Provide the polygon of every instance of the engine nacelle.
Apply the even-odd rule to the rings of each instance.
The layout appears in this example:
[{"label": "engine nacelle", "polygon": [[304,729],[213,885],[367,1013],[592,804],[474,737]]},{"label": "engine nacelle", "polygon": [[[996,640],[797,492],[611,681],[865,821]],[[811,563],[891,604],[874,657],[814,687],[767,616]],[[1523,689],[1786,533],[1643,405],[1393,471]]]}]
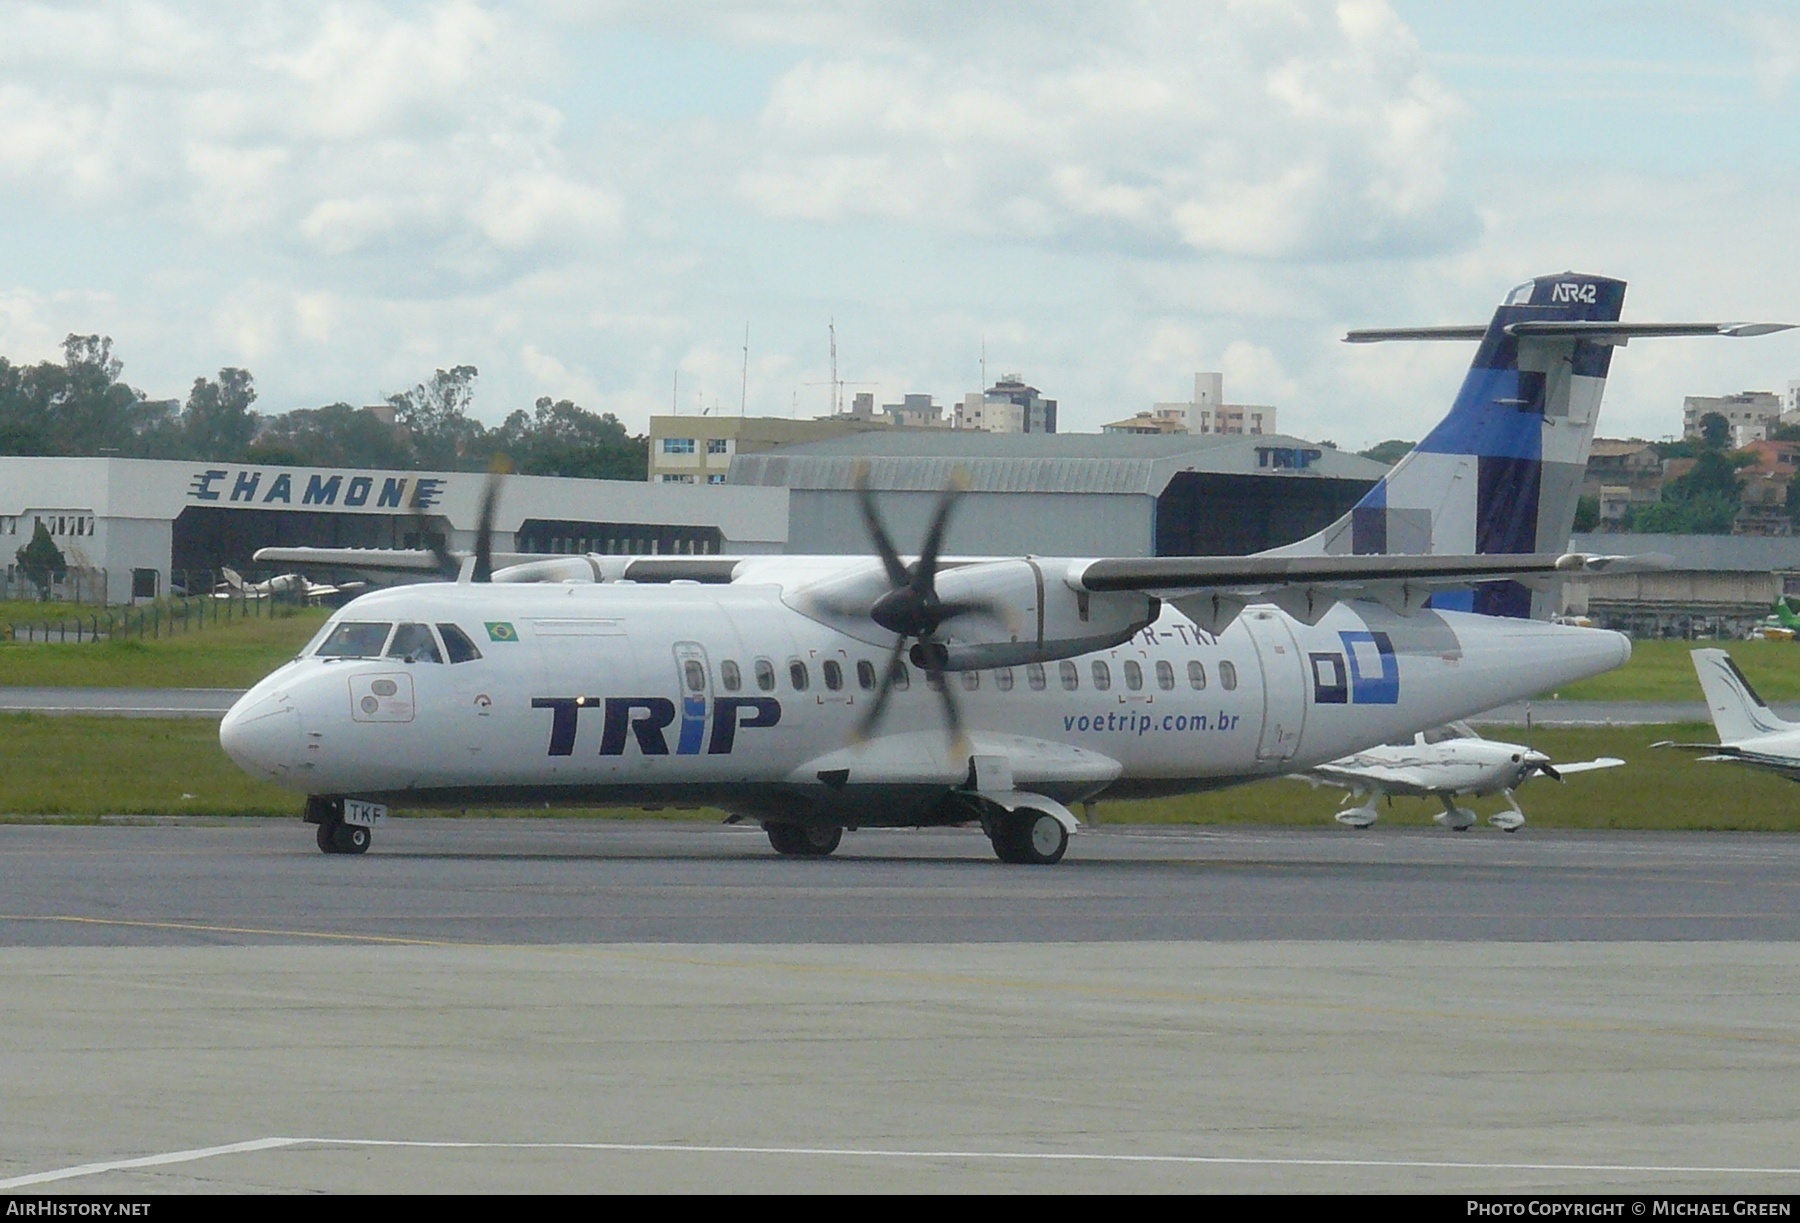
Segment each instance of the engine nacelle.
[{"label": "engine nacelle", "polygon": [[1030,558],[979,563],[941,570],[935,584],[942,602],[985,605],[985,610],[965,612],[945,622],[938,635],[943,643],[942,663],[947,670],[971,670],[1057,660],[1119,645],[1153,622],[1161,610],[1159,599],[1135,591],[1092,593],[1075,589],[1067,580],[1067,563],[1047,567]]}]

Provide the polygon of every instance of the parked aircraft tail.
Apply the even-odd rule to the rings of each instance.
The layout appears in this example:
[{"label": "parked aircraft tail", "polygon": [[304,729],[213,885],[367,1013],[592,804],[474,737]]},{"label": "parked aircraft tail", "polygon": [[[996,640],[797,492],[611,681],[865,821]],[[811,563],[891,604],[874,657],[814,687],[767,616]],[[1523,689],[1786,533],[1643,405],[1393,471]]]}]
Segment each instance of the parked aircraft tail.
[{"label": "parked aircraft tail", "polygon": [[1730,745],[1782,732],[1800,730],[1800,724],[1790,723],[1776,716],[1734,662],[1726,651],[1718,649],[1700,649],[1692,652],[1692,660],[1707,701],[1709,713],[1717,731],[1721,744]]},{"label": "parked aircraft tail", "polygon": [[[1757,335],[1787,328],[1786,324],[1680,323],[1619,323],[1626,282],[1593,275],[1566,273],[1536,278],[1513,289],[1486,325],[1354,331],[1345,337],[1350,343],[1390,340],[1477,340],[1480,345],[1448,415],[1343,518],[1308,539],[1275,552],[1286,555],[1559,553],[1567,550],[1613,348],[1636,338],[1697,335]],[[1532,591],[1517,582],[1496,582],[1462,593],[1433,595],[1432,606],[1522,617],[1534,614]],[[1546,593],[1535,613],[1547,616],[1552,609]]]}]

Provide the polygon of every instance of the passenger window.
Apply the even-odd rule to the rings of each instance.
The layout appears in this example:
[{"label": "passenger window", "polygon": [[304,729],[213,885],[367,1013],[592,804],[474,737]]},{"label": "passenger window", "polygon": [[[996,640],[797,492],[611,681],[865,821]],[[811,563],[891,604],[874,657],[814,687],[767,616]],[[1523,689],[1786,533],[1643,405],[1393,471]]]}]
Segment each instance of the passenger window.
[{"label": "passenger window", "polygon": [[482,656],[470,638],[457,625],[446,623],[437,624],[438,631],[443,640],[449,662],[455,664],[476,660]]},{"label": "passenger window", "polygon": [[856,670],[859,687],[866,691],[873,691],[877,685],[876,669],[873,663],[865,659],[857,661]]},{"label": "passenger window", "polygon": [[1235,690],[1238,684],[1237,670],[1231,661],[1220,661],[1219,666],[1219,675],[1222,688],[1227,691]]},{"label": "passenger window", "polygon": [[686,690],[691,693],[703,693],[706,688],[706,677],[705,670],[701,663],[696,660],[691,659],[683,661],[683,677]]},{"label": "passenger window", "polygon": [[998,690],[1004,692],[1011,691],[1014,686],[1014,677],[1011,668],[1000,668],[995,670],[994,675],[995,683]]},{"label": "passenger window", "polygon": [[1172,690],[1175,685],[1174,671],[1171,663],[1166,660],[1158,660],[1155,665],[1158,687],[1163,690]]},{"label": "passenger window", "polygon": [[796,691],[806,691],[810,685],[810,673],[804,661],[797,660],[790,660],[789,669],[791,687]]},{"label": "passenger window", "polygon": [[1136,691],[1141,690],[1143,686],[1143,676],[1141,666],[1136,661],[1128,660],[1123,663],[1123,669],[1126,685],[1129,690]]},{"label": "passenger window", "polygon": [[1042,663],[1027,663],[1026,671],[1029,688],[1035,691],[1043,691],[1047,685],[1045,668]]},{"label": "passenger window", "polygon": [[904,691],[910,689],[910,676],[909,671],[904,662],[897,659],[892,663],[891,676],[891,689],[898,691]]},{"label": "passenger window", "polygon": [[742,680],[741,671],[738,664],[733,660],[728,659],[721,662],[720,669],[721,685],[727,692],[735,692],[741,690]]},{"label": "passenger window", "polygon": [[840,691],[844,685],[844,678],[841,665],[836,660],[825,660],[822,665],[823,679],[827,688],[832,691]]},{"label": "passenger window", "polygon": [[762,691],[774,691],[776,684],[776,677],[773,665],[767,658],[757,658],[754,663],[754,671],[758,688]]},{"label": "passenger window", "polygon": [[1069,660],[1064,660],[1059,663],[1059,674],[1062,688],[1066,691],[1076,691],[1079,686],[1079,673],[1076,664]]},{"label": "passenger window", "polygon": [[344,622],[337,626],[315,652],[316,657],[364,658],[379,657],[392,627],[390,623]]},{"label": "passenger window", "polygon": [[429,627],[423,624],[403,623],[397,629],[387,650],[387,656],[410,662],[442,663],[442,657]]},{"label": "passenger window", "polygon": [[1094,660],[1091,665],[1092,676],[1095,688],[1100,691],[1109,690],[1111,685],[1111,677],[1109,665],[1102,660]]},{"label": "passenger window", "polygon": [[962,685],[965,690],[970,691],[978,690],[980,683],[980,672],[973,670],[967,670],[962,673]]},{"label": "passenger window", "polygon": [[1203,663],[1197,660],[1192,660],[1187,663],[1188,682],[1193,690],[1204,690],[1207,685],[1206,671]]}]

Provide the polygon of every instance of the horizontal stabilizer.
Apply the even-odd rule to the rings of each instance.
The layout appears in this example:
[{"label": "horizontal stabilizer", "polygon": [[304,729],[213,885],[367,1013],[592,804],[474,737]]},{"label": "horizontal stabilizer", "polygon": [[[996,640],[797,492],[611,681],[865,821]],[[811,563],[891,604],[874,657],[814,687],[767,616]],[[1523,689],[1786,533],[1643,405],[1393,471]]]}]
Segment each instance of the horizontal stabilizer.
[{"label": "horizontal stabilizer", "polygon": [[1346,343],[1371,343],[1389,341],[1434,341],[1443,340],[1480,341],[1488,330],[1484,324],[1401,328],[1360,329],[1351,331],[1343,338]]},{"label": "horizontal stabilizer", "polygon": [[[1794,328],[1795,324],[1763,322],[1636,323],[1598,320],[1527,320],[1504,325],[1502,331],[1515,338],[1550,339],[1578,339],[1600,344],[1622,345],[1633,338],[1671,338],[1697,336],[1756,337]],[[1370,343],[1392,341],[1482,340],[1488,329],[1482,324],[1426,327],[1362,329],[1349,331],[1343,341],[1349,343]]]}]

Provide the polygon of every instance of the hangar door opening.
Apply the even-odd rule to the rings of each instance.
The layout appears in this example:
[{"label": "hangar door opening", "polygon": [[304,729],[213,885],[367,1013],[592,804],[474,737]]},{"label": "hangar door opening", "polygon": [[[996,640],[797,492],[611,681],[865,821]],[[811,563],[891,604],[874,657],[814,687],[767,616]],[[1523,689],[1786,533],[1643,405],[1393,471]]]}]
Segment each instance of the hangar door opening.
[{"label": "hangar door opening", "polygon": [[411,515],[357,514],[306,511],[189,506],[176,518],[172,530],[171,566],[174,572],[212,570],[228,565],[244,573],[255,567],[252,558],[258,548],[276,546],[394,548],[419,546],[416,526]]},{"label": "hangar door opening", "polygon": [[1288,477],[1179,472],[1156,501],[1155,556],[1243,555],[1292,543],[1329,525],[1350,510],[1374,482],[1320,477]]}]

